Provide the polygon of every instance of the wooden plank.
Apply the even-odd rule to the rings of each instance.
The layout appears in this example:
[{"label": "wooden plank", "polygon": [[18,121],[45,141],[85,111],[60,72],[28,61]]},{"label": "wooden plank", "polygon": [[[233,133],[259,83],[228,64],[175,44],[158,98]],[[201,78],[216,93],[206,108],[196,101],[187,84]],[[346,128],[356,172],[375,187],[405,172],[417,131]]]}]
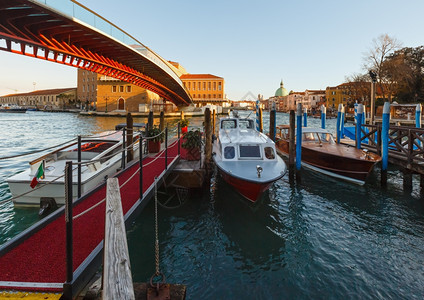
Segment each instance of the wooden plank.
[{"label": "wooden plank", "polygon": [[105,230],[104,253],[103,299],[135,299],[131,273],[129,255],[127,243],[119,186],[118,178],[110,178],[107,180],[106,203]]}]

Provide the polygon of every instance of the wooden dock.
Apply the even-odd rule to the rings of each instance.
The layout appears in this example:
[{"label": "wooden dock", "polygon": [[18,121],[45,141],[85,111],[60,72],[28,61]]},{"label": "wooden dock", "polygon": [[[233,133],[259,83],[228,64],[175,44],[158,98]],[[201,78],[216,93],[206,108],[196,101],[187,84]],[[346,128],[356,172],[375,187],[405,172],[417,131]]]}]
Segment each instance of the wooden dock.
[{"label": "wooden dock", "polygon": [[[408,189],[412,189],[412,174],[415,173],[420,175],[420,184],[423,189],[424,187],[424,129],[414,127],[390,125],[389,130],[388,140],[389,145],[388,158],[390,163],[402,168],[404,173],[404,188]],[[381,155],[382,151],[382,144],[381,140],[382,126],[381,124],[374,125],[366,124],[361,125],[361,147],[368,150]]]}]

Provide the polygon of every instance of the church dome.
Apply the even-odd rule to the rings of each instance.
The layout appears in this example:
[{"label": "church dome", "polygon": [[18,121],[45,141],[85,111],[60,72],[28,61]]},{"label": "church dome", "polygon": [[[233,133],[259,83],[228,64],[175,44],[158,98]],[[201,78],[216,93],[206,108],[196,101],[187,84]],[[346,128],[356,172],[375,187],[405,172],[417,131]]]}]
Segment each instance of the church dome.
[{"label": "church dome", "polygon": [[277,89],[275,93],[275,95],[276,97],[280,97],[289,95],[289,92],[284,88],[283,81],[281,81],[280,86],[281,87]]}]

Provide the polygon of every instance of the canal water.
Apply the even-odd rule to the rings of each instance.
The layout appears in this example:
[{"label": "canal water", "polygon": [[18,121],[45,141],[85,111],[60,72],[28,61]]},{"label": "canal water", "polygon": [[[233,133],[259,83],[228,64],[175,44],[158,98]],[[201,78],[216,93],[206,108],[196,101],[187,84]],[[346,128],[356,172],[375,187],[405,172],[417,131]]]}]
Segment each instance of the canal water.
[{"label": "canal water", "polygon": [[[381,189],[379,183],[379,168],[375,169],[366,185],[362,187],[334,180],[322,175],[303,170],[301,184],[289,184],[287,176],[273,184],[258,204],[252,205],[243,199],[216,174],[204,192],[190,198],[179,209],[158,209],[160,252],[160,269],[169,283],[178,283],[187,285],[187,299],[424,299],[424,199],[420,196],[418,178],[414,177],[412,193],[404,193],[402,187],[402,173],[394,167],[389,169],[387,189]],[[0,157],[38,150],[72,139],[79,134],[84,135],[111,129],[118,123],[126,122],[124,118],[99,117],[84,117],[76,114],[28,112],[24,114],[0,114],[0,128],[1,132]],[[155,271],[154,240],[154,205],[152,200],[127,232],[133,278],[137,282],[147,282]],[[38,209],[17,207],[10,202],[0,202],[0,244],[5,242],[38,220]],[[35,155],[0,161],[0,201],[10,198],[6,178],[25,169]],[[277,114],[277,124],[288,123],[288,114]],[[310,118],[307,125],[320,126],[320,120]],[[335,129],[335,119],[327,120],[327,129]],[[201,126],[202,118],[192,119],[191,126]],[[266,128],[269,120],[265,112],[264,122]],[[167,120],[172,126],[176,120]],[[146,122],[142,118],[133,122]]]}]

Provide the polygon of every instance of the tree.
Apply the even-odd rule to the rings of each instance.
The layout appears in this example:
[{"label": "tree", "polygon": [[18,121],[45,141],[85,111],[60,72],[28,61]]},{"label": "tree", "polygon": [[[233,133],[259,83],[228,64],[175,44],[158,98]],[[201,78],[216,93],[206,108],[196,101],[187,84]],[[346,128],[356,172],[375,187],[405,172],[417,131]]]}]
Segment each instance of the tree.
[{"label": "tree", "polygon": [[399,102],[413,102],[415,103],[424,100],[424,46],[420,46],[415,48],[403,48],[396,51],[386,59],[386,63],[392,67],[391,71],[393,76],[397,81],[397,85],[396,96]]},{"label": "tree", "polygon": [[385,61],[388,56],[392,54],[401,47],[401,43],[397,39],[393,38],[386,34],[382,34],[377,39],[373,39],[373,46],[366,54],[364,58],[365,62],[365,69],[368,71],[374,71],[377,75],[377,83],[379,86],[383,96],[383,98],[387,98],[391,102],[392,95],[394,91],[394,87],[396,83],[390,75],[390,70],[389,66],[385,65]]},{"label": "tree", "polygon": [[346,86],[347,91],[350,96],[349,98],[350,102],[354,103],[357,101],[358,103],[369,104],[371,91],[371,85],[368,74],[354,74],[345,78]]}]

